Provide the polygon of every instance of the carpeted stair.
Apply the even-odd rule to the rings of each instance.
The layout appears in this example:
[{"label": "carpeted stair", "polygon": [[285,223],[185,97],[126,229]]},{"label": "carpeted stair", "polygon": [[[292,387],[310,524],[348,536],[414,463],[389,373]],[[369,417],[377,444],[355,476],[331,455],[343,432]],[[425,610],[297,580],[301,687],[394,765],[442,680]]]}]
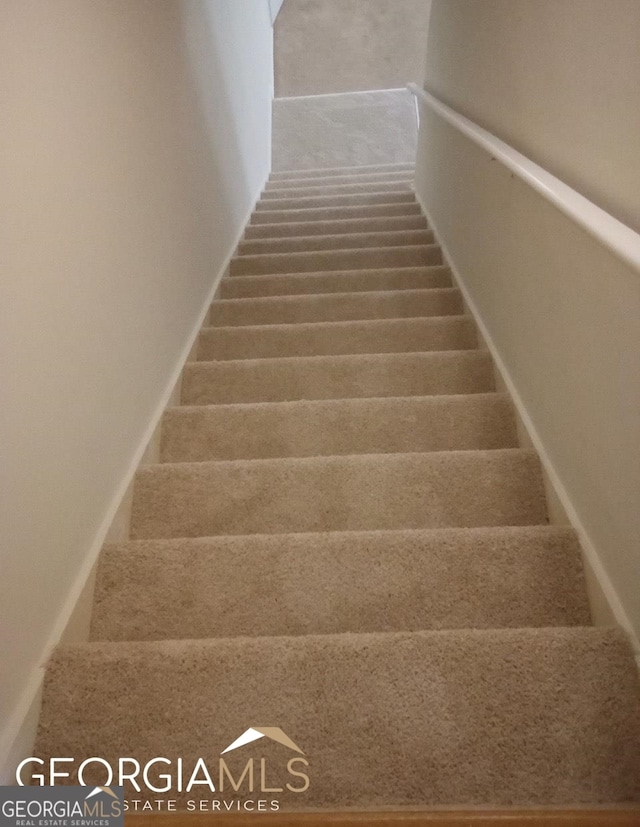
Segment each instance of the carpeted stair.
[{"label": "carpeted stair", "polygon": [[[200,335],[198,359],[185,367],[181,406],[167,411],[161,428],[161,463],[140,469],[135,483],[130,542],[103,549],[97,577],[90,643],[59,647],[48,665],[36,755],[138,760],[142,764],[158,756],[217,767],[221,751],[250,727],[281,727],[306,754],[311,782],[306,793],[268,793],[284,810],[572,805],[640,802],[640,683],[630,646],[619,629],[591,627],[579,546],[573,529],[549,525],[538,456],[519,447],[509,397],[496,391],[491,357],[477,347],[476,331],[411,190],[411,167],[387,166],[274,173],[211,309],[210,324]],[[277,765],[296,755],[281,744],[259,742],[229,756],[230,767],[262,755]],[[179,801],[225,797],[198,787],[164,795]],[[126,797],[152,801],[160,795],[129,786]],[[87,773],[85,783],[103,783],[103,776]]]}]

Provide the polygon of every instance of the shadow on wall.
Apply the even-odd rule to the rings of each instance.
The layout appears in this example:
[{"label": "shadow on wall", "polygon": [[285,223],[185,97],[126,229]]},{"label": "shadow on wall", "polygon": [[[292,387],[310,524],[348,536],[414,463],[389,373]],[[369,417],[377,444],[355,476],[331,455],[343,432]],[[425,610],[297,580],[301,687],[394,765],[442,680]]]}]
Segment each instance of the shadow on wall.
[{"label": "shadow on wall", "polygon": [[275,91],[277,97],[328,94],[342,92],[401,88],[411,81],[422,84],[424,73],[424,52],[432,0],[286,0],[275,24]]},{"label": "shadow on wall", "polygon": [[[256,192],[256,182],[263,180],[267,171],[264,152],[255,152],[255,135],[261,135],[268,138],[269,113],[264,101],[263,90],[255,85],[255,77],[239,74],[232,58],[232,51],[242,51],[242,43],[247,40],[246,16],[256,14],[256,10],[247,6],[247,0],[235,0],[236,4],[246,6],[240,14],[229,13],[224,4],[190,3],[184,6],[181,17],[186,56],[189,63],[197,105],[196,110],[201,120],[201,132],[205,136],[209,157],[208,169],[215,172],[216,200],[220,208],[217,217],[218,222],[228,223],[232,236],[237,233],[238,223],[246,221],[246,204],[237,205],[237,193]],[[268,70],[271,55],[256,56],[256,64]],[[267,11],[261,6],[260,10],[265,18],[261,25],[267,27]],[[247,105],[249,100],[258,105]],[[226,18],[221,26],[221,17]],[[268,5],[269,15],[272,7]]]}]

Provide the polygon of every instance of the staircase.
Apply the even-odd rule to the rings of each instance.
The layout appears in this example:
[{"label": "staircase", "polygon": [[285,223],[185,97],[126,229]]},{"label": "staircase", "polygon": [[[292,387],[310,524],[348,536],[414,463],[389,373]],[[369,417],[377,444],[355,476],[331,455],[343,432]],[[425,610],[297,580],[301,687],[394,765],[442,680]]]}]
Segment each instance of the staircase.
[{"label": "staircase", "polygon": [[[570,528],[549,526],[539,458],[519,447],[510,400],[495,389],[491,358],[477,347],[475,328],[412,192],[410,166],[383,167],[275,173],[259,203],[200,337],[198,359],[185,367],[181,405],[165,413],[160,464],[141,469],[136,478],[130,543],[104,548],[98,573],[90,643],[60,647],[49,662],[37,747],[38,756],[104,757],[115,768],[123,755],[144,763],[157,756],[217,768],[221,751],[250,727],[281,727],[306,755],[309,790],[262,795],[279,799],[283,811],[493,806],[567,806],[640,801],[640,687],[632,653],[620,630],[591,627],[577,538]],[[254,755],[276,762],[296,755],[281,744],[262,744],[230,754],[240,768]],[[184,805],[188,798],[216,798],[206,787],[164,795]],[[127,784],[127,797],[155,800],[159,795]]]}]

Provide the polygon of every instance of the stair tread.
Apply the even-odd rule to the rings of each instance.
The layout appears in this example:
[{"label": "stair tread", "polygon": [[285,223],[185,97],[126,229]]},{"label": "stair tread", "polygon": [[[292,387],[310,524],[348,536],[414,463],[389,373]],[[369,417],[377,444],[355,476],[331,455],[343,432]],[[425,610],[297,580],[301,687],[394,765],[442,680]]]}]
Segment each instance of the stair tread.
[{"label": "stair tread", "polygon": [[[221,283],[227,283],[231,280],[243,283],[244,279],[307,278],[324,276],[339,277],[354,277],[373,278],[386,275],[420,274],[425,275],[435,272],[446,272],[450,275],[451,271],[447,264],[442,263],[432,264],[388,266],[366,268],[358,267],[353,268],[320,270],[315,271],[305,270],[282,273],[268,273],[245,275],[226,276]],[[439,246],[437,245],[416,245],[420,247],[425,246]],[[362,252],[359,248],[353,252]],[[345,250],[339,250],[340,254]]]},{"label": "stair tread", "polygon": [[379,190],[372,192],[356,194],[332,194],[296,195],[271,199],[265,199],[258,202],[255,209],[256,212],[298,208],[296,209],[332,206],[363,206],[380,204],[406,203],[411,204],[416,203],[415,194],[412,189],[399,189],[397,190]]},{"label": "stair tread", "polygon": [[453,286],[449,268],[442,265],[433,266],[341,271],[317,272],[282,274],[265,274],[253,276],[237,276],[223,279],[220,286],[220,298],[248,298],[272,295],[276,296],[347,292],[378,292]]},{"label": "stair tread", "polygon": [[[294,251],[238,255],[233,256],[232,261],[240,259],[245,260],[271,258],[283,261],[290,258],[301,260],[306,257],[314,257],[317,251]],[[362,248],[358,247],[342,249],[322,251],[329,254],[334,252],[338,255],[350,252],[359,253],[364,252]],[[440,246],[434,243],[423,244],[415,244],[407,245],[405,247],[421,249],[425,247],[435,247]],[[380,250],[387,250],[383,247],[375,246],[364,248],[365,251]]]},{"label": "stair tread", "polygon": [[[433,316],[427,317],[404,317],[384,319],[344,320],[334,320],[311,322],[270,324],[250,326],[251,330],[274,331],[280,328],[289,331],[299,331],[305,328],[318,330],[326,328],[335,331],[341,329],[391,326],[403,327],[415,324],[422,325],[447,324],[464,321],[473,324],[473,320],[471,316],[465,314],[437,317]],[[213,333],[230,332],[236,332],[236,326],[210,326],[202,329],[201,335],[206,336]],[[320,357],[324,354],[312,354]]]},{"label": "stair tread", "polygon": [[460,295],[460,290],[455,287],[446,287],[444,288],[414,288],[403,291],[380,291],[376,290],[351,292],[347,291],[338,291],[330,294],[324,293],[299,296],[295,295],[259,297],[251,297],[235,299],[217,299],[213,302],[212,307],[219,305],[230,307],[244,307],[255,304],[257,306],[285,306],[293,304],[311,304],[321,301],[345,300],[374,298],[384,300],[402,300],[406,297],[414,297],[442,294],[449,295],[453,294]]},{"label": "stair tread", "polygon": [[91,639],[96,640],[150,640],[252,636],[258,628],[263,636],[465,628],[531,627],[589,625],[590,619],[577,540],[572,530],[544,527],[449,529],[233,537],[132,542],[106,548],[98,571]]},{"label": "stair tread", "polygon": [[415,170],[415,164],[407,162],[396,162],[396,163],[362,165],[351,165],[336,167],[328,167],[301,169],[274,170],[271,174],[270,180],[279,179],[293,174],[304,176],[318,174],[323,175],[367,173],[373,171]]},{"label": "stair tread", "polygon": [[395,246],[429,244],[435,243],[433,231],[424,228],[412,230],[396,230],[318,235],[272,239],[254,239],[241,241],[237,251],[237,256],[260,255],[275,253],[300,252],[311,252],[322,249],[353,249],[365,247]]},{"label": "stair tread", "polygon": [[365,269],[369,267],[376,269],[407,266],[423,266],[431,264],[442,264],[442,254],[438,244],[417,244],[398,247],[370,247],[302,252],[291,252],[236,256],[231,260],[229,274],[231,278],[238,275],[281,274],[296,272],[317,272],[327,270]]},{"label": "stair tread", "polygon": [[236,361],[270,358],[415,352],[418,347],[421,352],[438,351],[465,351],[477,348],[477,338],[473,321],[470,316],[448,315],[404,318],[303,322],[242,326],[221,326],[204,328],[200,335],[198,349],[198,361]]},{"label": "stair tread", "polygon": [[416,175],[412,169],[386,172],[333,175],[316,177],[277,179],[269,179],[264,191],[294,189],[307,186],[344,185],[361,183],[365,184],[379,182],[397,182],[402,184],[406,183],[413,184]]},{"label": "stair tread", "polygon": [[[414,351],[401,354],[359,354],[319,355],[280,357],[268,359],[251,359],[234,361],[232,366],[228,363],[219,363],[214,360],[207,362],[187,362],[184,368],[188,371],[196,371],[205,367],[258,367],[262,369],[268,361],[274,365],[300,365],[311,368],[315,365],[332,364],[339,366],[353,364],[361,365],[370,364],[388,364],[394,367],[398,364],[406,363],[438,361],[463,360],[475,364],[491,363],[490,355],[486,352],[475,349],[469,349],[453,352],[428,352]],[[380,322],[398,323],[413,320],[393,319],[391,320],[365,320],[361,323],[366,324]],[[314,327],[326,324],[334,325],[347,325],[353,323],[348,322],[337,322],[317,323]],[[299,327],[296,325],[281,325],[288,328]],[[277,325],[263,327],[274,329]],[[218,331],[225,328],[213,328]]]},{"label": "stair tread", "polygon": [[428,221],[420,214],[362,218],[357,217],[322,221],[303,221],[269,225],[248,225],[245,231],[244,240],[250,240],[305,236],[310,237],[316,235],[338,235],[352,233],[415,229],[428,229]]},{"label": "stair tread", "polygon": [[[50,661],[35,755],[45,758],[62,754],[81,759],[98,754],[116,765],[120,755],[183,757],[190,771],[199,757],[217,769],[221,750],[257,721],[278,724],[302,748],[310,763],[311,784],[305,795],[281,794],[283,808],[300,810],[443,805],[557,805],[639,801],[640,791],[637,757],[640,746],[640,706],[637,672],[628,643],[616,629],[577,628],[435,631],[190,641],[79,644],[59,647]],[[253,755],[267,756],[274,773],[293,755],[278,744],[265,745],[228,759],[236,771]],[[157,798],[157,793],[138,793],[128,787],[125,796]],[[178,794],[181,806],[195,794]],[[85,783],[105,783],[89,775]]]},{"label": "stair tread", "polygon": [[342,530],[460,527],[546,524],[547,513],[539,461],[535,454],[515,448],[480,451],[447,451],[432,453],[384,454],[299,458],[259,459],[152,465],[137,471],[131,518],[131,539],[144,539],[232,534],[277,533]]},{"label": "stair tread", "polygon": [[441,351],[410,353],[375,353],[322,356],[291,356],[271,358],[189,363],[185,368],[182,386],[182,402],[186,404],[203,404],[333,398],[350,398],[486,392],[495,390],[491,358],[488,354],[475,350],[463,351]]},{"label": "stair tread", "polygon": [[517,447],[517,437],[512,409],[505,395],[493,394],[468,395],[299,401],[212,406],[186,406],[169,409],[162,420],[161,462],[195,462],[219,459],[265,458],[370,453],[416,452]]},{"label": "stair tread", "polygon": [[456,287],[438,288],[408,289],[403,291],[367,291],[276,296],[216,300],[212,305],[210,315],[210,326],[221,325],[225,326],[288,323],[332,320],[343,321],[373,318],[389,318],[429,316],[459,315],[463,312],[462,295]]},{"label": "stair tread", "polygon": [[340,220],[346,217],[350,218],[414,216],[422,215],[419,204],[415,200],[398,203],[383,203],[364,205],[355,205],[285,208],[255,211],[251,217],[249,226],[280,223],[303,222],[323,220]]},{"label": "stair tread", "polygon": [[297,187],[276,187],[272,185],[266,187],[262,194],[261,201],[267,201],[284,197],[311,197],[317,195],[324,195],[361,194],[371,192],[414,192],[413,183],[411,179],[395,180],[390,181],[380,180],[355,182],[349,181],[334,183],[313,181],[308,183],[302,183]]}]

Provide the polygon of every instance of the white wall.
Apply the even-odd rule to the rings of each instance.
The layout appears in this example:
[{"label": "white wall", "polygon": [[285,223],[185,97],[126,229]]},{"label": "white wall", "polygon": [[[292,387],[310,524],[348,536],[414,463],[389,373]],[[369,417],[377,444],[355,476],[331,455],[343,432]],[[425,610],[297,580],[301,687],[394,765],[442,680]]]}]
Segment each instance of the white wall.
[{"label": "white wall", "polygon": [[3,0],[0,9],[0,51],[3,61],[1,212],[3,216],[0,289],[2,366],[2,523],[0,681],[1,759],[5,757],[37,686],[52,637],[65,624],[79,573],[99,547],[151,421],[158,412],[204,310],[215,279],[233,247],[269,171],[272,61],[272,30],[267,0],[56,0]]},{"label": "white wall", "polygon": [[[587,556],[619,620],[640,633],[640,381],[640,277],[492,159],[424,108],[418,160],[418,191],[504,365],[567,505],[581,533]],[[480,123],[626,222],[636,226],[640,217],[640,154],[637,91],[640,81],[640,53],[637,48],[640,6],[635,0],[485,0],[480,4],[461,0],[434,0],[428,42],[426,87],[455,108]]]},{"label": "white wall", "polygon": [[623,221],[640,230],[640,154],[639,147],[640,121],[637,92],[640,81],[640,53],[636,36],[640,22],[640,4],[634,0],[485,0],[480,3],[434,0],[428,51],[427,84],[430,90],[472,119],[496,132],[502,138]]}]

